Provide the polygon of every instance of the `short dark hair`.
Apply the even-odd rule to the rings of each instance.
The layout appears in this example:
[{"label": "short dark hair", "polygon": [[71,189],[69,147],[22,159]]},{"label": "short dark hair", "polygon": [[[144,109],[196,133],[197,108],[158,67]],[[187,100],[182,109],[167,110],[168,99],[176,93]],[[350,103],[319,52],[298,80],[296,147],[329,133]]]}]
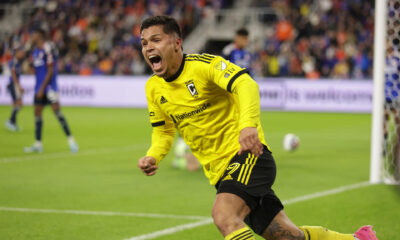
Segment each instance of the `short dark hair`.
[{"label": "short dark hair", "polygon": [[246,38],[249,34],[248,30],[245,28],[241,28],[236,31],[236,35],[242,36],[246,36]]},{"label": "short dark hair", "polygon": [[140,32],[141,34],[143,30],[148,28],[152,26],[161,25],[163,26],[163,31],[167,34],[176,33],[180,39],[181,37],[182,39],[182,34],[179,25],[175,19],[169,16],[153,16],[144,20],[141,25]]},{"label": "short dark hair", "polygon": [[46,38],[46,31],[44,29],[40,28],[34,28],[33,31],[33,33],[38,33],[42,38]]}]

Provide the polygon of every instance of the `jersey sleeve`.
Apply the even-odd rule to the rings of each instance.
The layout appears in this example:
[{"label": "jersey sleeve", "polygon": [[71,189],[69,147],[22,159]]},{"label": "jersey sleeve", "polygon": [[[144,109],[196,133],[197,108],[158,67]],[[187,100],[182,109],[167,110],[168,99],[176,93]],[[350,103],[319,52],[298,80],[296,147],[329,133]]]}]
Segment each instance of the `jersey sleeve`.
[{"label": "jersey sleeve", "polygon": [[166,156],[172,146],[175,135],[175,130],[173,121],[162,112],[155,98],[154,93],[151,87],[147,83],[146,88],[146,96],[148,104],[148,109],[150,118],[150,122],[153,128],[152,131],[152,139],[151,146],[147,152],[147,156],[155,157],[157,166],[161,160]]},{"label": "jersey sleeve", "polygon": [[50,43],[46,42],[44,46],[44,50],[46,55],[46,64],[48,65],[52,65],[54,62],[54,55],[52,47]]},{"label": "jersey sleeve", "polygon": [[220,87],[233,94],[237,95],[239,103],[240,116],[239,123],[239,131],[247,127],[257,127],[260,116],[260,101],[258,84],[252,79],[248,73],[248,70],[240,67],[220,57],[215,57],[210,66],[210,78]]}]

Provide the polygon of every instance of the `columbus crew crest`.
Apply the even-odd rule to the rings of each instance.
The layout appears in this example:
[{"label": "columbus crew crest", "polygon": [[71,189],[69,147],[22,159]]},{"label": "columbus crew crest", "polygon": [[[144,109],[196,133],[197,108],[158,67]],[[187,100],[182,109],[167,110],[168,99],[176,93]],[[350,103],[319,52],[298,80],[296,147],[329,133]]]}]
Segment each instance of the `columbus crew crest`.
[{"label": "columbus crew crest", "polygon": [[198,96],[198,92],[194,84],[193,80],[190,80],[185,83],[191,95],[195,98],[199,97]]}]

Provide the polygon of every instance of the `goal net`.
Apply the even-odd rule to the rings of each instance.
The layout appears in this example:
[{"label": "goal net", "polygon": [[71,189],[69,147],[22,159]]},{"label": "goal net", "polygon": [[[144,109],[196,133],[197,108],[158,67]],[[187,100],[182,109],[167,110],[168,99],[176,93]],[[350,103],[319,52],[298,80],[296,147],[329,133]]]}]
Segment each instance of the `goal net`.
[{"label": "goal net", "polygon": [[375,0],[375,15],[374,50],[374,97],[372,125],[371,164],[370,180],[372,184],[382,182],[390,184],[400,184],[400,75],[400,0]]},{"label": "goal net", "polygon": [[384,136],[383,143],[383,166],[382,179],[388,183],[395,183],[400,181],[400,81],[399,77],[400,69],[400,0],[388,0],[386,12],[387,12],[386,19],[387,28],[386,31],[386,43],[385,66],[385,82],[384,89],[385,93],[384,116],[384,128],[383,132]]}]

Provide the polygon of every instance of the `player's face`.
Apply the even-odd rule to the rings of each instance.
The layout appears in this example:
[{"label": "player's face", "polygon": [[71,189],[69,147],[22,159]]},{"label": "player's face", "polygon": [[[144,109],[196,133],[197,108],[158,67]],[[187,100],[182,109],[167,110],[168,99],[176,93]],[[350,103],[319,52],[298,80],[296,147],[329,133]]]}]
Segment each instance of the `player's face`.
[{"label": "player's face", "polygon": [[32,44],[36,45],[38,41],[38,40],[40,37],[39,33],[35,32],[34,31],[30,37],[30,41],[31,39]]},{"label": "player's face", "polygon": [[170,76],[174,74],[171,70],[173,65],[176,65],[175,61],[180,58],[176,57],[180,52],[182,40],[173,34],[167,34],[163,31],[163,27],[160,25],[156,25],[145,29],[142,31],[141,36],[142,52],[145,59],[156,75],[162,77],[166,77]]},{"label": "player's face", "polygon": [[237,35],[235,39],[235,41],[236,45],[240,48],[244,48],[247,47],[248,43],[248,38],[247,36]]},{"label": "player's face", "polygon": [[20,60],[24,58],[25,54],[26,53],[22,50],[20,49],[18,50],[17,50],[15,55],[18,60]]}]

